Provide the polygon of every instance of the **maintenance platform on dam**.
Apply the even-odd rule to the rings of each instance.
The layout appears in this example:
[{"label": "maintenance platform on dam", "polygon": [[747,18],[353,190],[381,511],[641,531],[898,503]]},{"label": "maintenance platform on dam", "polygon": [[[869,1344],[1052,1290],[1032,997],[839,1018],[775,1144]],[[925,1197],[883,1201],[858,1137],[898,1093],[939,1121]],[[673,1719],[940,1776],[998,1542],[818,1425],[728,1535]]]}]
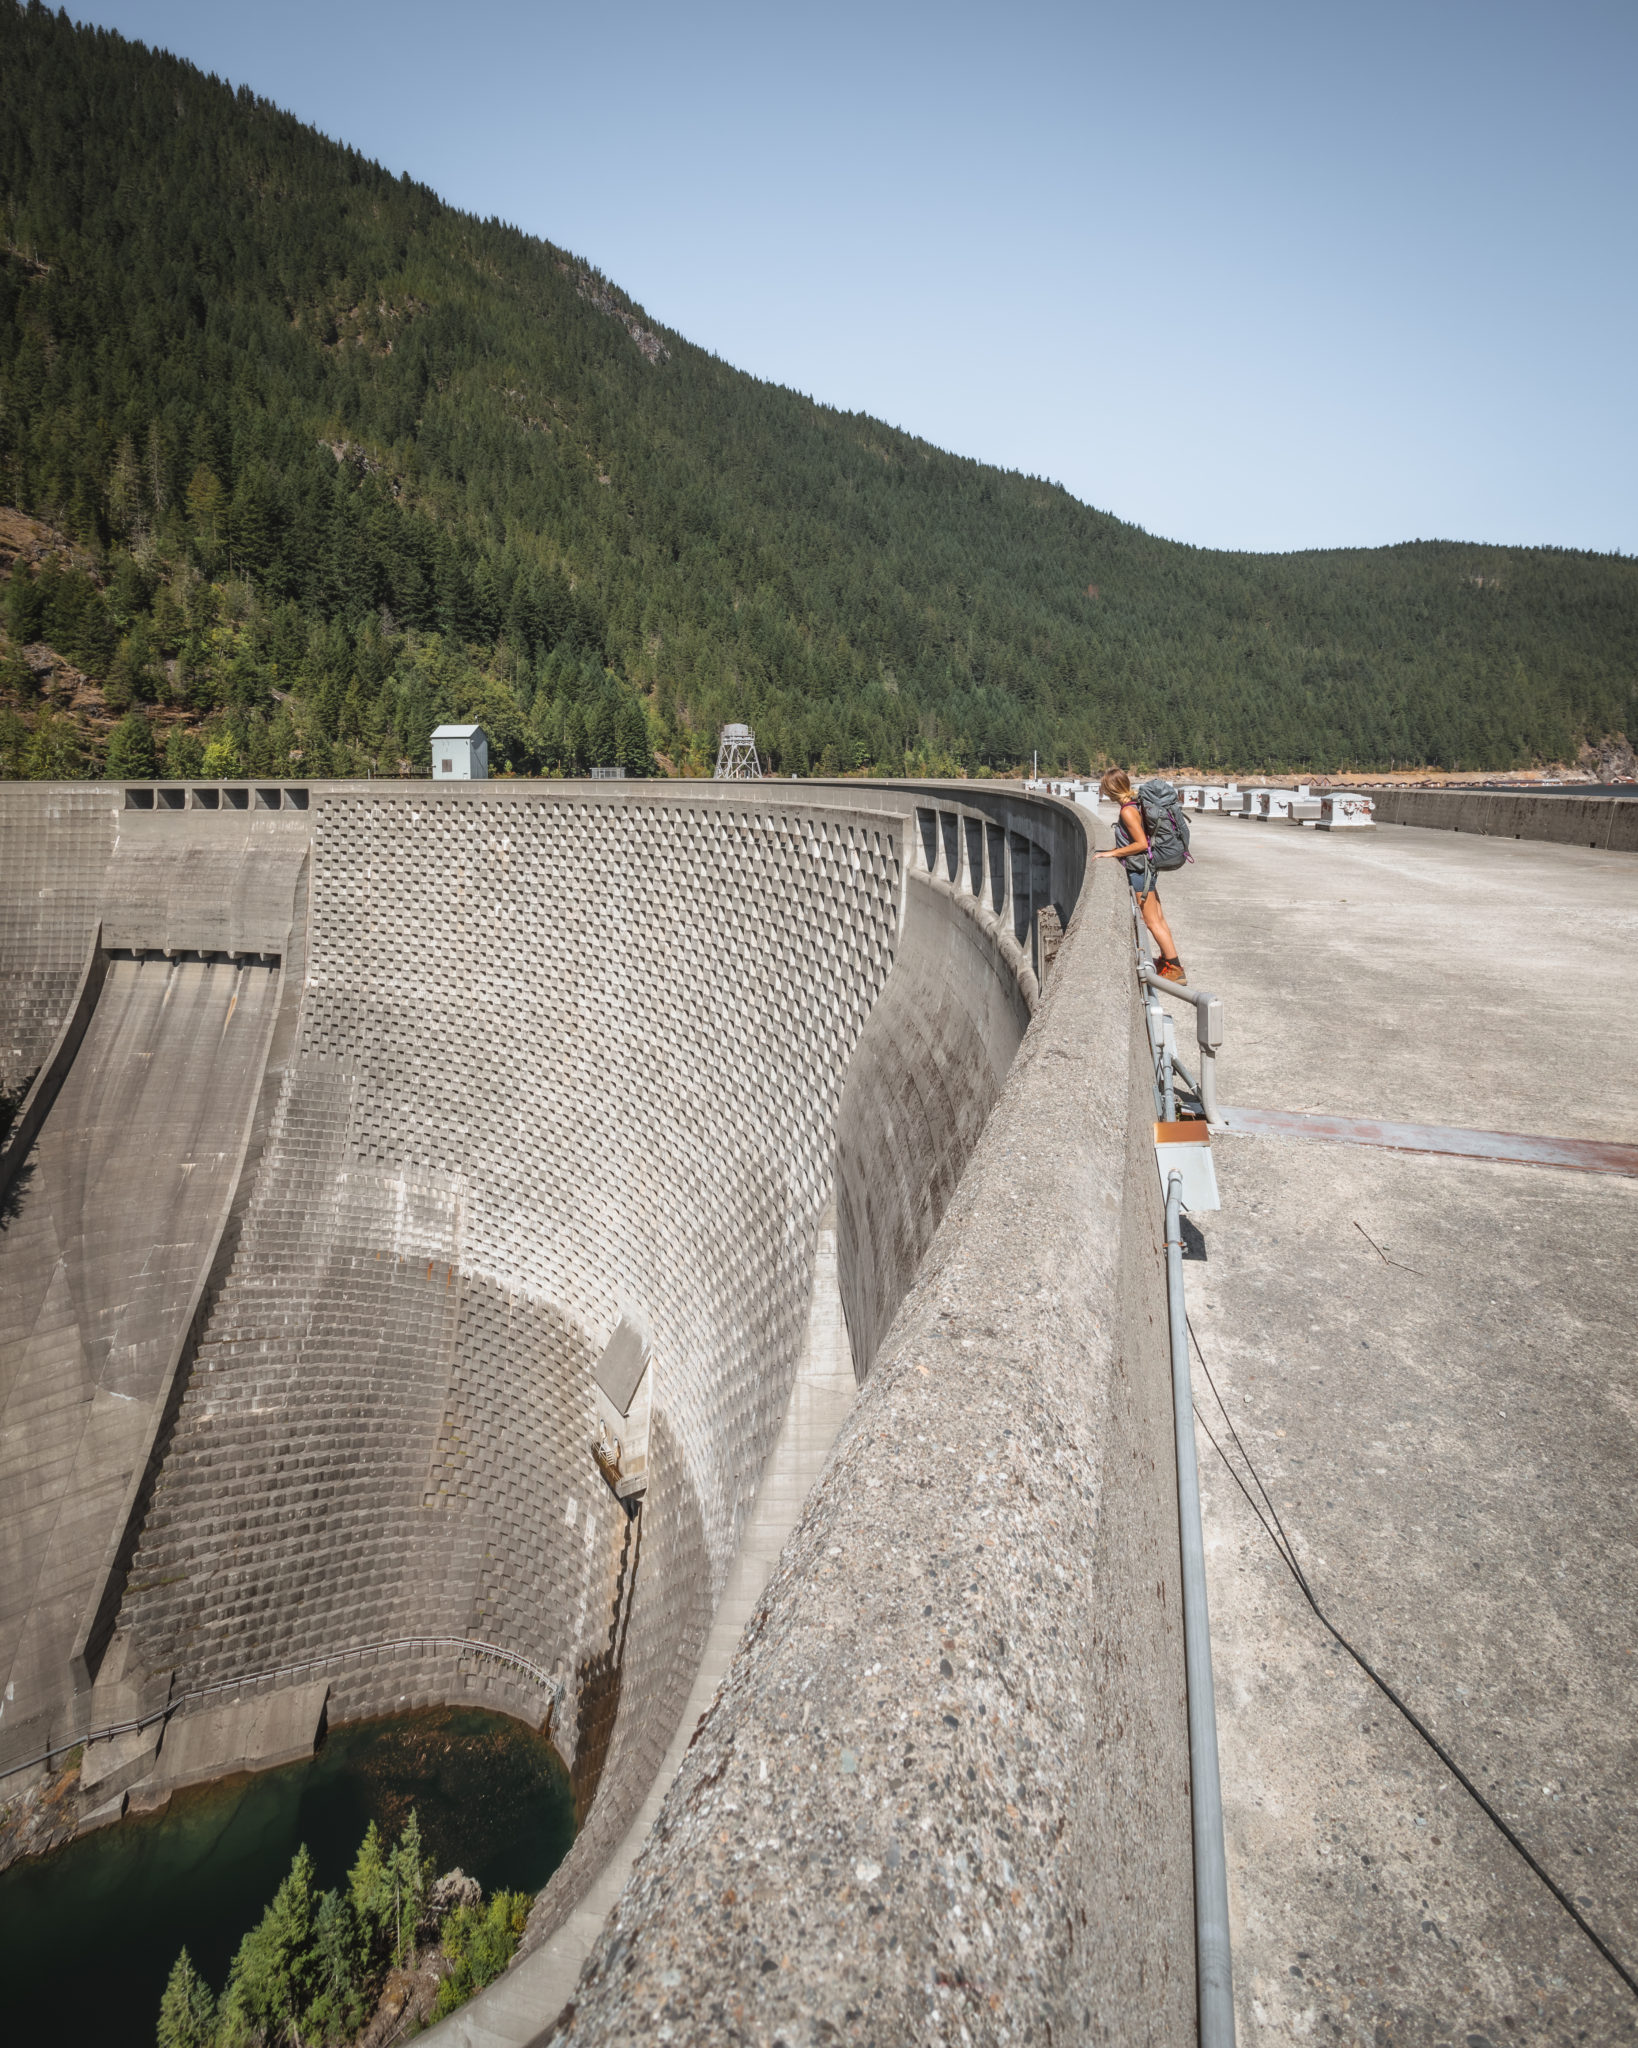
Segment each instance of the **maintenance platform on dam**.
[{"label": "maintenance platform on dam", "polygon": [[[86,1735],[87,1821],[161,1803],[178,1784],[310,1748],[319,1725],[405,1706],[476,1701],[547,1728],[571,1769],[579,1826],[508,1975],[439,2028],[440,2048],[546,2041],[1194,2039],[1196,1932],[1162,1203],[1128,889],[1087,811],[1002,784],[413,783],[242,786],[0,785],[0,1086],[28,1096],[0,1164],[0,1768],[15,1784]],[[1201,1416],[1269,1489],[1321,1606],[1425,1719],[1622,1956],[1638,1948],[1634,1759],[1634,1178],[1237,1131],[1252,1108],[1631,1143],[1638,1086],[1621,1034],[1638,990],[1631,854],[1385,826],[1351,835],[1202,817],[1194,866],[1162,886],[1193,984],[1224,999],[1217,1211],[1189,1276]],[[1446,1770],[1322,1630],[1205,1436],[1200,1437],[1241,2036],[1410,2044],[1623,2039],[1632,1996]],[[653,1409],[642,1481],[596,1460],[595,1366],[616,1329],[648,1359]]]},{"label": "maintenance platform on dam", "polygon": [[[1224,1135],[1214,1145],[1224,1208],[1201,1220],[1209,1259],[1188,1266],[1191,1315],[1212,1377],[1195,1372],[1241,2040],[1418,2043],[1630,2040],[1638,2018],[1635,1998],[1461,1786],[1318,1622],[1205,1432],[1209,1428],[1256,1493],[1225,1424],[1225,1407],[1334,1625],[1414,1709],[1630,1968],[1638,1958],[1638,1181],[1624,1176],[1289,1139]],[[1603,1141],[1638,1137],[1638,897],[1631,854],[1390,826],[1353,836],[1209,818],[1195,825],[1196,863],[1162,890],[1193,983],[1221,994],[1229,1023],[1218,1086],[1230,1104]]]}]

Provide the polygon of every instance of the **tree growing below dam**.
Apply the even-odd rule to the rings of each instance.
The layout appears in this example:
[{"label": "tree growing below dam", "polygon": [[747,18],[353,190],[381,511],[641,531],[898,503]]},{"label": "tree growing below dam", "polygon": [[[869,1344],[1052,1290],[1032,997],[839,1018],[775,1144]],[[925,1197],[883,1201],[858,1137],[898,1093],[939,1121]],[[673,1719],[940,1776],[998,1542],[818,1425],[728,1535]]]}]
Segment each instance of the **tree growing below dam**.
[{"label": "tree growing below dam", "polygon": [[442,2017],[502,1972],[517,1946],[531,1904],[527,1894],[498,1890],[485,1904],[476,1882],[455,1871],[434,1882],[413,1809],[396,1842],[384,1843],[372,1821],[344,1885],[320,1892],[306,1846],[298,1849],[288,1874],[257,1925],[244,1935],[219,2001],[183,1948],[167,1982],[157,2024],[157,2048],[317,2048],[351,2041],[388,2006],[394,2020],[408,2025],[418,1994],[430,2017]]}]

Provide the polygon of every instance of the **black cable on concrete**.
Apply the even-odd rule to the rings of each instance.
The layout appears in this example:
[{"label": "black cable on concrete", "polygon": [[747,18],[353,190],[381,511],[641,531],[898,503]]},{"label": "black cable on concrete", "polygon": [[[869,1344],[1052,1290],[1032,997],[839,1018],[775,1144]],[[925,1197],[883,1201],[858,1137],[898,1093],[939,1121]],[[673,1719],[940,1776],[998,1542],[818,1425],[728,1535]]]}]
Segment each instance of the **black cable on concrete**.
[{"label": "black cable on concrete", "polygon": [[1552,1895],[1629,1989],[1638,1996],[1638,1977],[1624,1965],[1567,1894],[1413,1710],[1340,1631],[1323,1610],[1297,1560],[1289,1535],[1234,1425],[1233,1418],[1214,1381],[1190,1317],[1189,1331],[1196,1353],[1237,1449],[1268,1509],[1266,1516],[1195,1403],[1195,1413],[1203,1429],[1295,1580],[1307,1602],[1322,1625],[1427,1744]]}]

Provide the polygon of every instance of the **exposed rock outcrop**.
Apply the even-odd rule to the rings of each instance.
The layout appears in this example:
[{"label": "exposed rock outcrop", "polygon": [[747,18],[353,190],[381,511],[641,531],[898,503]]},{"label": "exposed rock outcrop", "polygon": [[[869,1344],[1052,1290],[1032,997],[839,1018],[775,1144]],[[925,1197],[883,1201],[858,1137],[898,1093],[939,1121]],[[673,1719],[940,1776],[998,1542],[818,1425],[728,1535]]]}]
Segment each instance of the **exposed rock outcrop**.
[{"label": "exposed rock outcrop", "polygon": [[574,279],[578,295],[600,312],[623,325],[640,352],[652,363],[657,365],[670,359],[670,352],[657,333],[643,325],[629,308],[623,304],[606,282],[586,269],[577,270],[568,263],[560,263],[559,268]]}]

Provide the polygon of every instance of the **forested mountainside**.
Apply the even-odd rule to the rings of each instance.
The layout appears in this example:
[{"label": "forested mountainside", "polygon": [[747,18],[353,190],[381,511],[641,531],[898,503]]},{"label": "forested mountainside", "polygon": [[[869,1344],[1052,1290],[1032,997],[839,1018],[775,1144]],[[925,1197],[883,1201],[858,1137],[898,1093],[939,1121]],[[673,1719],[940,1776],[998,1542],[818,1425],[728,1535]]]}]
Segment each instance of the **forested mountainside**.
[{"label": "forested mountainside", "polygon": [[777,771],[940,772],[1120,760],[1230,767],[1505,766],[1572,755],[1582,739],[1638,727],[1638,561],[1563,551],[1436,543],[1276,557],[1215,553],[1161,541],[1040,481],[950,456],[908,435],[745,376],[665,330],[585,262],[509,227],[462,214],[253,96],[118,36],[0,0],[0,569],[9,567],[0,646],[0,773],[198,772],[290,773],[426,772],[428,728],[444,717],[480,718],[497,764],[538,774],[620,759],[632,769],[708,767],[722,719],[748,718]]}]

